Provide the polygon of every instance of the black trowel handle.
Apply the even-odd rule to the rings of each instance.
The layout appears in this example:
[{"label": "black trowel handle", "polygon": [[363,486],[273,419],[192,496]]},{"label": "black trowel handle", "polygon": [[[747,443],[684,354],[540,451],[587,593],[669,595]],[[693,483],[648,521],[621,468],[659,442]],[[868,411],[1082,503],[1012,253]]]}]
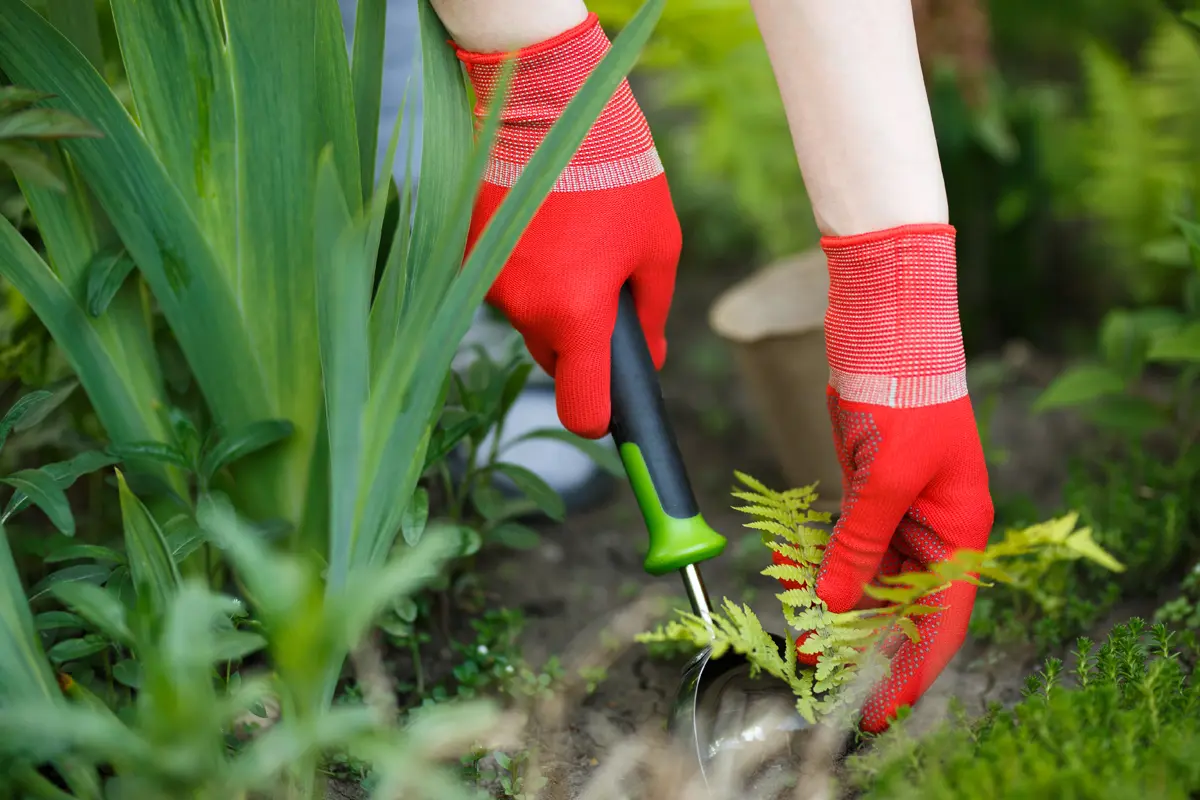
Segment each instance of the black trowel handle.
[{"label": "black trowel handle", "polygon": [[627,286],[622,289],[617,319],[612,337],[611,399],[612,405],[611,431],[647,526],[651,543],[644,565],[647,572],[657,575],[681,569],[720,554],[726,545],[725,539],[710,528],[701,515],[672,429],[668,421],[658,379],[637,314],[631,289]]}]

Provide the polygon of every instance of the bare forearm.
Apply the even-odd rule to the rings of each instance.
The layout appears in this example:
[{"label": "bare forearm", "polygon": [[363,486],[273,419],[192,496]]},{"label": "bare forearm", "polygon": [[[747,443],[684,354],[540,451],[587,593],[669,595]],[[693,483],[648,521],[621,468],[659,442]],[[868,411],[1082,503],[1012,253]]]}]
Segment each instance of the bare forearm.
[{"label": "bare forearm", "polygon": [[930,113],[917,50],[910,0],[751,0],[776,75],[801,168],[819,228],[827,235],[846,236],[911,223],[948,222],[947,202]]},{"label": "bare forearm", "polygon": [[583,0],[431,0],[434,9],[459,46],[475,52],[507,52],[538,43],[557,35],[583,22],[588,13]]}]

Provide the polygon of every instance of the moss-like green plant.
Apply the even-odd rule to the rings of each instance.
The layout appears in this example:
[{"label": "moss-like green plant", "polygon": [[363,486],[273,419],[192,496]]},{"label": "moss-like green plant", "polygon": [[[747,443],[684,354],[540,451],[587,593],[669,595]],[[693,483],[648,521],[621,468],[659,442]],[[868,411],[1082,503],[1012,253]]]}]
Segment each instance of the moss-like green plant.
[{"label": "moss-like green plant", "polygon": [[1150,626],[1135,617],[1117,628],[1097,647],[1090,639],[1079,639],[1072,670],[1055,658],[1048,659],[1040,672],[1027,677],[1023,700],[1007,711],[995,706],[980,719],[967,719],[961,710],[918,739],[900,721],[875,740],[871,748],[846,760],[845,783],[862,798],[913,799],[1070,797],[1082,800],[1122,797],[1194,797],[1200,788],[1200,690],[1188,665],[1189,653],[1162,624]]},{"label": "moss-like green plant", "polygon": [[[715,657],[731,650],[747,657],[756,673],[765,672],[788,683],[797,698],[796,710],[810,722],[835,718],[833,714],[853,713],[857,691],[847,691],[852,679],[877,662],[875,644],[896,633],[920,641],[914,617],[938,612],[943,608],[921,602],[955,581],[967,581],[983,587],[998,582],[1031,591],[1036,588],[1037,574],[1058,561],[1087,559],[1116,572],[1124,567],[1094,542],[1089,528],[1077,528],[1077,515],[1071,514],[1022,529],[1007,531],[1003,539],[982,551],[961,550],[951,559],[931,566],[929,571],[882,577],[864,589],[867,596],[887,603],[879,608],[833,613],[815,593],[817,571],[830,533],[815,523],[828,523],[831,515],[811,510],[816,496],[815,485],[781,492],[772,490],[750,476],[736,472],[742,486],[732,495],[744,504],[735,508],[753,518],[746,526],[760,532],[764,546],[796,562],[796,566],[772,564],[760,573],[773,578],[797,582],[804,588],[784,590],[777,595],[790,630],[785,633],[788,646],[782,654],[750,607],[725,598],[710,627],[700,617],[682,610],[678,619],[638,637],[639,642],[688,642],[700,647],[711,646]],[[815,668],[803,665],[794,657],[796,637],[810,632],[800,649],[805,653],[820,653]]]}]

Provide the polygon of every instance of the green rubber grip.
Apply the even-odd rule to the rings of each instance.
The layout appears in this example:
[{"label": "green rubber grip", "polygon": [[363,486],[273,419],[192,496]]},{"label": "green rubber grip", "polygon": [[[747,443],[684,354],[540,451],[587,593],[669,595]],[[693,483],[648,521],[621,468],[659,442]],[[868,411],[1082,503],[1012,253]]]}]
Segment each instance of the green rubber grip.
[{"label": "green rubber grip", "polygon": [[657,375],[644,338],[630,291],[626,287],[621,294],[618,317],[612,337],[612,417],[610,428],[649,533],[649,549],[643,565],[648,574],[659,575],[681,569],[719,555],[726,546],[726,539],[711,528],[699,511],[674,434],[667,419]]}]

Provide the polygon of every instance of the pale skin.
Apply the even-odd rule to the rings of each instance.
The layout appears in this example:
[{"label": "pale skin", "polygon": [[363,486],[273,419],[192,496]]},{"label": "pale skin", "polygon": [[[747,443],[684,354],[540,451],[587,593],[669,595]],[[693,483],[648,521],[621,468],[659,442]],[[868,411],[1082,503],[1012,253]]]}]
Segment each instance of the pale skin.
[{"label": "pale skin", "polygon": [[[825,235],[846,236],[910,224],[948,222],[948,206],[928,100],[920,66],[910,0],[751,0],[781,94],[801,170],[819,230]],[[460,47],[478,52],[506,52],[540,42],[583,22],[588,12],[583,0],[431,0],[434,8]]]}]

